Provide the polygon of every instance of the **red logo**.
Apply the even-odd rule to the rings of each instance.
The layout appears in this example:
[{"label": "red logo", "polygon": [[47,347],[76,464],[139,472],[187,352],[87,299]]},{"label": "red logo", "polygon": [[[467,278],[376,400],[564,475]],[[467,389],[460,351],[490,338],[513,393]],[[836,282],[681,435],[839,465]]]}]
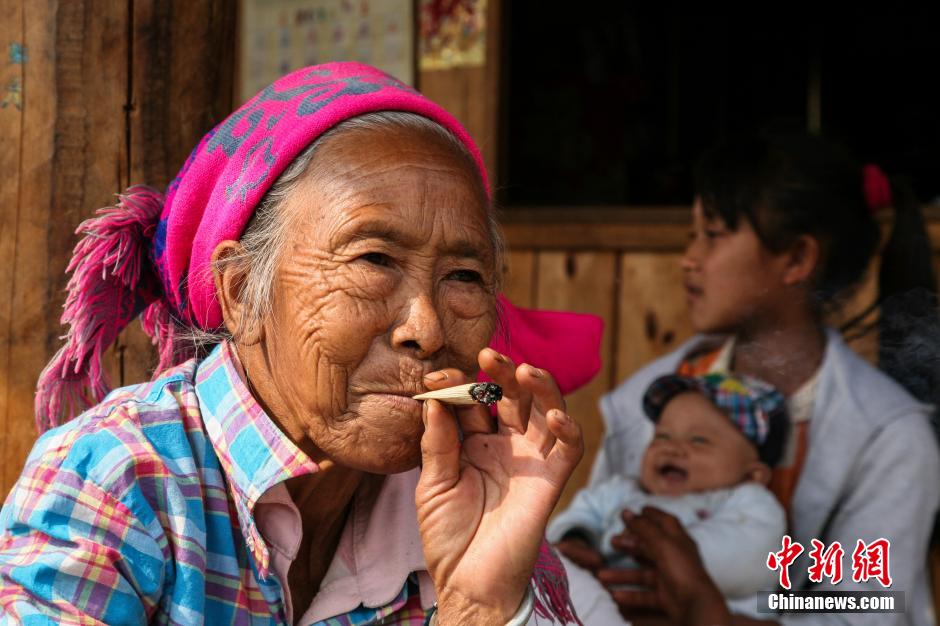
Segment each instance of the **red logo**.
[{"label": "red logo", "polygon": [[860,538],[852,555],[853,581],[858,582],[865,582],[872,578],[876,579],[883,587],[888,588],[892,584],[889,566],[889,559],[890,541],[882,537],[866,545]]},{"label": "red logo", "polygon": [[845,553],[840,543],[836,541],[824,550],[825,544],[814,537],[811,541],[813,549],[808,553],[813,562],[809,569],[809,581],[819,583],[826,577],[830,579],[833,585],[839,583],[842,579],[842,560]]},{"label": "red logo", "polygon": [[[892,585],[889,562],[890,541],[884,538],[879,538],[867,544],[859,538],[852,554],[852,581],[857,582],[866,582],[871,579],[876,579],[885,589]],[[843,559],[846,553],[840,542],[836,541],[827,547],[825,543],[815,538],[811,539],[812,549],[807,553],[812,562],[808,569],[809,582],[820,583],[827,577],[834,586],[843,580]],[[782,588],[790,590],[791,586],[789,568],[804,551],[803,545],[793,540],[788,534],[782,538],[782,550],[768,553],[767,567],[772,570],[779,570],[779,583]]]},{"label": "red logo", "polygon": [[784,535],[782,542],[782,551],[769,553],[767,560],[767,566],[772,570],[780,570],[779,579],[779,584],[785,589],[791,589],[791,584],[789,574],[789,567],[804,550],[803,546],[797,542],[793,542],[789,535]]}]

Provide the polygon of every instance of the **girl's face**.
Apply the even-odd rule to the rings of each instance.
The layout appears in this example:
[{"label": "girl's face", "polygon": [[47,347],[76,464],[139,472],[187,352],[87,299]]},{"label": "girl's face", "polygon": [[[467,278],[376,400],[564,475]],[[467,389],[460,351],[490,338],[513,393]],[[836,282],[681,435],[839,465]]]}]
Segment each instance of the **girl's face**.
[{"label": "girl's face", "polygon": [[742,218],[735,230],[731,230],[719,217],[705,216],[700,200],[696,199],[693,209],[693,223],[690,241],[681,262],[684,276],[684,284],[693,330],[700,333],[720,333],[731,334],[758,323],[779,311],[780,300],[787,292],[784,283],[784,274],[787,262],[786,256],[774,254],[763,245],[747,219]]}]

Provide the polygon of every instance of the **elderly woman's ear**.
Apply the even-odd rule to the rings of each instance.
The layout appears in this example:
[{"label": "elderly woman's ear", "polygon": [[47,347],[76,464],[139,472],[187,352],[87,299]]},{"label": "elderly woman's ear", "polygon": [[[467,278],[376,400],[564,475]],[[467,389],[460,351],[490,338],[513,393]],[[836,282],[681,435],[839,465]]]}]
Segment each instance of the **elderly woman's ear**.
[{"label": "elderly woman's ear", "polygon": [[237,344],[251,345],[263,340],[263,325],[253,318],[247,308],[243,297],[248,268],[247,264],[239,262],[244,252],[243,246],[237,241],[227,240],[219,243],[213,252],[211,260],[216,296],[221,307],[224,324]]}]

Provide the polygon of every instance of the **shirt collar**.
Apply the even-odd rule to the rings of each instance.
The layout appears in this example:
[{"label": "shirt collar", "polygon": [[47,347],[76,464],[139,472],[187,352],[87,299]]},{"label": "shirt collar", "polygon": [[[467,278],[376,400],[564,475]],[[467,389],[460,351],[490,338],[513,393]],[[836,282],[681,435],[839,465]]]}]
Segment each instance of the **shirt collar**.
[{"label": "shirt collar", "polygon": [[237,355],[229,342],[223,341],[196,367],[195,388],[207,433],[224,472],[246,543],[254,558],[262,578],[267,578],[269,566],[269,552],[254,521],[253,510],[261,495],[274,486],[289,479],[318,471],[317,465],[290,440],[269,418],[253,396],[238,372]]},{"label": "shirt collar", "polygon": [[720,372],[727,373],[732,371],[732,362],[735,345],[735,339],[732,335],[721,346],[719,353],[709,368],[709,373]]}]

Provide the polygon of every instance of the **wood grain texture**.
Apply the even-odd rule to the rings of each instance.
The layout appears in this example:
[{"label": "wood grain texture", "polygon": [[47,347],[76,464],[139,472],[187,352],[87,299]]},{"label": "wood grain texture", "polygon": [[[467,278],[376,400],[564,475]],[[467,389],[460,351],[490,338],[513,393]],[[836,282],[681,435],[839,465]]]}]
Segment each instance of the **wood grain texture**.
[{"label": "wood grain texture", "polygon": [[[82,221],[93,216],[97,209],[113,204],[127,177],[127,156],[126,135],[123,119],[127,95],[128,73],[127,63],[129,15],[127,3],[114,0],[85,0],[57,3],[54,87],[46,96],[55,100],[54,120],[56,132],[55,155],[51,171],[53,188],[49,243],[56,245],[49,262],[55,279],[49,301],[58,306],[64,301],[64,290],[68,278],[64,272],[78,238],[74,231]],[[121,384],[122,378],[119,346],[113,346],[104,357],[104,366],[112,386]],[[47,337],[46,347],[48,358],[58,349],[65,327],[56,327]]]},{"label": "wood grain texture", "polygon": [[[209,0],[200,3],[162,2],[158,0],[0,0],[3,19],[0,23],[0,88],[5,90],[0,100],[0,163],[6,175],[0,181],[0,389],[0,455],[0,490],[4,495],[20,473],[26,455],[35,440],[33,397],[39,373],[60,345],[63,328],[59,322],[67,277],[64,271],[77,238],[73,231],[98,208],[114,203],[115,195],[134,182],[164,188],[203,134],[230,111],[232,100],[235,6],[234,0]],[[105,355],[105,368],[113,385],[147,380],[154,360],[148,340],[135,323]],[[13,63],[13,44],[25,52],[23,62]],[[11,100],[14,85],[20,101]]]},{"label": "wood grain texture", "polygon": [[[163,190],[176,174],[191,151],[205,134],[231,111],[233,102],[236,3],[232,0],[213,0],[192,3],[164,2],[160,0],[135,0],[133,4],[129,96],[125,117],[128,148],[128,175],[121,188],[134,184],[146,184]],[[121,359],[122,384],[131,384],[149,380],[156,365],[156,351],[138,323],[134,322],[122,333],[117,346]]]},{"label": "wood grain texture", "polygon": [[510,301],[519,306],[529,308],[534,307],[536,302],[537,276],[537,268],[538,253],[530,250],[517,250],[507,253],[507,271],[504,278],[503,293]]},{"label": "wood grain texture", "polygon": [[[54,159],[58,156],[59,129],[51,121],[57,105],[46,97],[47,90],[61,80],[49,53],[59,36],[55,19],[55,2],[23,3],[22,14],[23,40],[25,59],[23,63],[22,127],[19,170],[17,178],[18,196],[16,204],[15,249],[12,266],[8,267],[11,278],[8,305],[10,309],[8,368],[4,377],[8,384],[5,412],[9,439],[2,462],[6,467],[2,488],[4,493],[15,481],[36,436],[33,405],[36,382],[50,352],[50,338],[57,338],[61,328],[58,323],[61,308],[57,293],[64,284],[60,250],[71,246],[71,231],[77,223],[75,214],[65,214],[71,228],[63,228],[55,209]],[[3,211],[13,208],[4,205]]]},{"label": "wood grain texture", "polygon": [[[17,429],[20,421],[11,417],[11,394],[14,390],[10,377],[11,369],[17,366],[11,359],[15,314],[12,306],[16,285],[15,262],[17,251],[17,234],[19,215],[24,113],[22,109],[22,87],[25,76],[24,65],[14,63],[4,54],[13,45],[25,45],[24,18],[24,4],[18,0],[1,0],[0,11],[4,17],[0,22],[0,51],[5,55],[0,60],[0,138],[0,171],[4,172],[0,184],[0,433],[0,495],[4,498],[15,477],[17,455],[14,448],[19,445]],[[39,45],[39,41],[30,41],[31,45]]]},{"label": "wood grain texture", "polygon": [[[572,207],[567,219],[536,219],[529,221],[519,216],[513,211],[506,211],[503,229],[510,248],[530,248],[564,250],[652,251],[673,252],[681,251],[688,240],[688,220],[676,221],[649,216],[645,210],[635,216],[625,216],[607,221],[589,219],[577,219],[581,209]],[[668,213],[662,217],[672,217]]]},{"label": "wood grain texture", "polygon": [[143,182],[163,189],[176,174],[190,152],[204,135],[232,110],[233,100],[236,3],[232,0],[208,0],[194,3],[166,2],[159,0],[135,0],[133,4],[133,57],[131,63],[131,98],[128,113],[131,182]]},{"label": "wood grain texture", "polygon": [[620,261],[620,283],[618,297],[617,338],[614,384],[622,381],[642,366],[675,348],[692,334],[687,317],[685,298],[682,285],[682,274],[679,263],[680,255],[673,253],[633,253],[622,255]]},{"label": "wood grain texture", "polygon": [[[5,55],[13,42],[22,44],[26,53],[20,65],[22,98],[18,131],[13,129],[14,106],[2,108],[3,131],[18,139],[18,163],[2,183],[4,199],[16,196],[13,202],[3,204],[3,284],[7,344],[0,360],[6,370],[0,374],[5,383],[3,413],[5,424],[2,487],[4,494],[18,475],[35,437],[33,398],[39,372],[58,347],[63,329],[58,323],[66,278],[64,270],[75,241],[73,230],[93,209],[109,202],[121,177],[124,137],[121,119],[125,97],[126,63],[127,3],[114,1],[30,2],[6,2],[4,15],[15,14],[18,19],[3,22],[5,30],[18,25],[17,38],[2,42]],[[114,362],[109,360],[108,372],[115,373]]]},{"label": "wood grain texture", "polygon": [[[8,304],[10,309],[8,369],[4,377],[8,383],[6,414],[8,442],[2,462],[6,465],[3,487],[4,493],[16,479],[36,435],[33,406],[36,381],[45,363],[49,338],[59,335],[58,315],[61,311],[55,290],[63,285],[60,250],[70,245],[70,231],[56,227],[54,200],[53,160],[56,156],[59,130],[50,122],[56,103],[46,100],[46,89],[61,80],[48,55],[58,35],[54,19],[54,2],[23,3],[22,16],[24,53],[22,95],[22,128],[16,209],[15,244]],[[74,215],[65,216],[66,220],[74,219]]]},{"label": "wood grain texture", "polygon": [[603,437],[604,427],[597,403],[598,398],[609,388],[613,350],[612,331],[615,319],[615,297],[616,255],[609,252],[587,253],[541,252],[538,257],[538,279],[536,304],[538,308],[590,313],[600,316],[606,325],[601,347],[602,368],[589,384],[566,397],[568,411],[581,425],[585,446],[585,454],[561,496],[556,511],[566,507],[576,492],[588,479],[592,461]]}]

